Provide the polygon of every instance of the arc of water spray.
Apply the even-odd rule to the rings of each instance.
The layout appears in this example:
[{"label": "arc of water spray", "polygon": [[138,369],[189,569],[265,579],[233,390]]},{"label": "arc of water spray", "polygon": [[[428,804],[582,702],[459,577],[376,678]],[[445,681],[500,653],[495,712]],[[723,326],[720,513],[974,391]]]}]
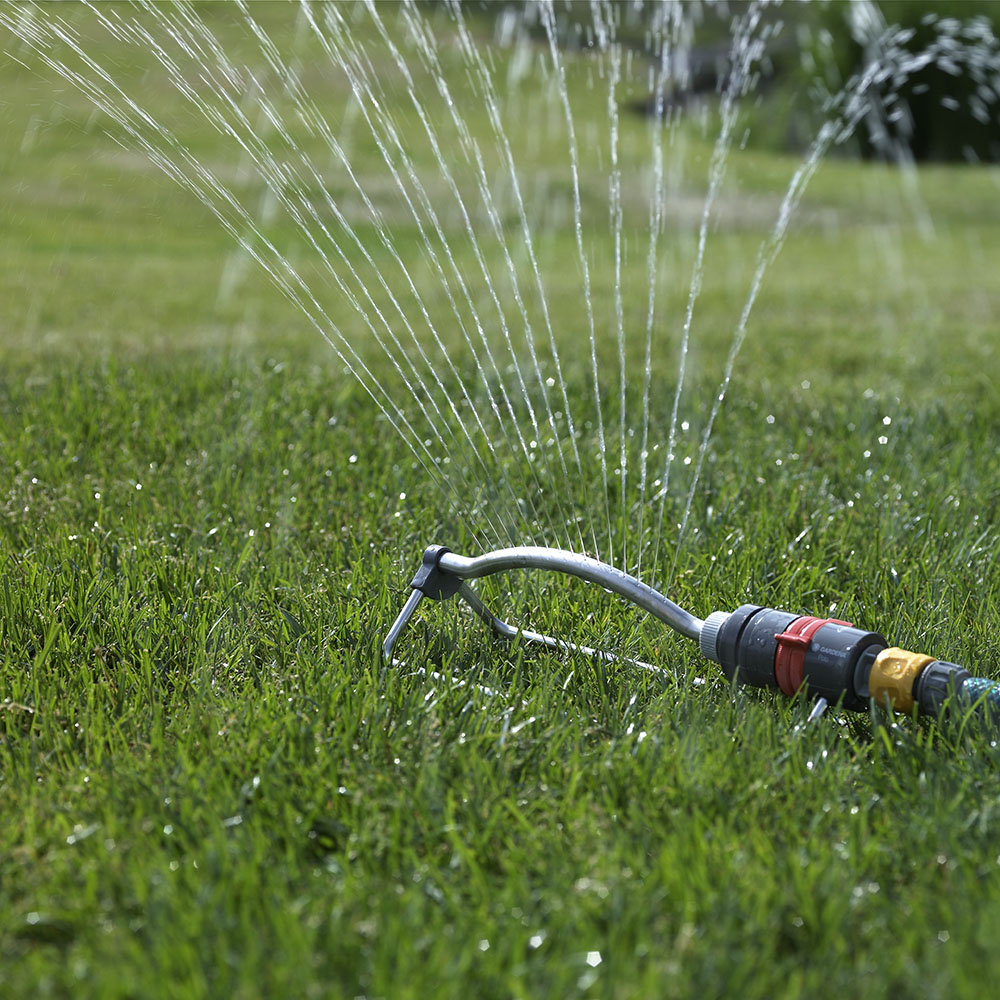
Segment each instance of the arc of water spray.
[{"label": "arc of water spray", "polygon": [[[486,173],[483,156],[478,144],[472,137],[447,84],[435,51],[415,16],[411,3],[405,3],[402,9],[407,24],[423,55],[428,61],[440,94],[459,135],[462,144],[476,165],[477,186],[495,238],[502,251],[511,282],[512,291],[524,325],[525,336],[537,381],[541,389],[550,425],[557,440],[555,425],[534,343],[532,328],[521,293],[516,271],[504,233]],[[480,269],[501,322],[501,328],[527,409],[536,441],[541,441],[542,437],[538,421],[513,343],[509,327],[490,274],[469,212],[442,152],[439,141],[421,103],[417,98],[409,69],[398,48],[386,30],[372,3],[371,13],[382,38],[404,76],[409,97],[421,121],[433,150],[441,160],[442,174],[446,179],[462,215]],[[459,10],[452,10],[461,38],[469,39]],[[544,492],[543,484],[539,481],[531,456],[525,452],[540,494]],[[561,492],[556,489],[556,502],[561,511],[564,523],[568,522]],[[539,448],[547,471],[552,471],[547,452],[542,441]],[[570,484],[564,460],[561,467],[567,489]],[[488,82],[489,76],[485,67],[481,67],[481,79]],[[490,109],[495,116],[495,106]]]},{"label": "arc of water spray", "polygon": [[[567,128],[573,195],[574,231],[584,287],[584,297],[587,311],[592,380],[599,442],[599,451],[603,481],[603,495],[608,538],[612,539],[611,514],[607,491],[608,478],[606,448],[606,441],[599,383],[595,325],[589,264],[583,238],[582,208],[579,173],[579,156],[573,116],[569,99],[565,67],[559,49],[552,0],[544,0],[539,7],[549,46],[550,54],[557,78],[559,95]],[[598,550],[594,557],[601,558]]]},{"label": "arc of water spray", "polygon": [[[244,3],[240,5],[271,71],[282,76],[286,93],[307,126],[322,137],[375,224],[375,232],[401,273],[445,366],[436,365],[398,287],[383,271],[303,148],[298,148],[276,105],[259,81],[227,60],[217,40],[186,4],[164,10],[144,0],[138,6],[170,28],[170,45],[136,23],[124,23],[117,9],[87,5],[111,36],[152,51],[184,98],[256,165],[269,190],[318,254],[331,280],[363,322],[412,396],[433,437],[423,439],[407,414],[324,309],[302,275],[265,235],[261,224],[222,181],[120,87],[80,46],[78,34],[62,16],[44,7],[47,29],[26,14],[42,8],[0,9],[0,22],[35,50],[48,67],[79,89],[173,180],[195,195],[326,341],[411,450],[428,478],[444,487],[478,541],[482,539],[464,489],[473,473],[465,469],[440,470],[434,450],[467,445],[483,473],[502,460],[413,278],[394,245],[386,223],[353,170],[347,152]],[[481,315],[429,195],[381,96],[371,63],[354,41],[339,9],[325,7],[325,32],[304,2],[303,14],[335,63],[342,66],[390,173],[414,219],[476,367],[504,441],[530,461],[528,475],[542,488]],[[826,150],[852,132],[869,110],[868,96],[938,58],[974,60],[943,27],[939,41],[917,56],[907,54],[891,32],[878,49],[879,59],[842,91],[784,195],[776,221],[759,248],[756,265],[699,447],[670,571],[672,578],[710,441],[765,273],[782,248],[793,213]],[[721,186],[736,120],[736,101],[743,95],[765,36],[757,37],[761,4],[753,4],[735,30],[733,70],[721,97],[721,128],[713,150],[681,340],[679,371],[672,410],[653,558],[657,562],[695,307],[700,293],[708,228]],[[489,289],[536,436],[547,421],[553,432],[562,482],[569,483],[569,466],[558,435],[529,317],[478,146],[453,102],[448,111],[476,171],[477,188],[512,281],[534,372],[525,375],[517,361],[512,328],[493,286],[490,271],[454,174],[444,175],[475,246],[476,262]],[[608,86],[611,169],[608,192],[614,254],[619,370],[619,411],[623,562],[628,562],[625,331],[622,279],[623,225],[616,90],[621,80],[621,52],[614,36],[614,14],[602,0],[592,0],[591,12]],[[605,425],[599,385],[589,259],[584,238],[578,144],[552,4],[539,8],[569,139],[576,246],[584,285],[609,545],[613,543]],[[533,269],[546,330],[562,393],[576,468],[583,473],[569,401],[509,140],[502,126],[491,74],[467,27],[460,7],[450,8],[461,52],[481,87],[497,146],[511,178],[522,233]],[[654,200],[649,233],[647,315],[637,559],[642,558],[656,262],[662,218],[662,150],[654,140]],[[423,56],[435,66],[439,88],[445,78],[419,9],[407,3],[402,15],[423,39]],[[290,150],[282,159],[272,154],[241,101],[252,95],[262,119]],[[532,494],[520,504],[509,479],[500,477],[528,531],[548,531]],[[173,43],[199,65],[202,81],[217,93],[217,105],[202,99],[173,54]],[[441,156],[441,143],[410,79],[410,94],[432,150]],[[474,511],[498,537],[514,526],[498,524],[489,508]],[[374,6],[373,16],[391,53],[406,66]],[[535,411],[527,389],[532,378],[537,379],[545,409]],[[364,267],[374,273],[390,307],[378,305],[376,286],[365,283]],[[333,226],[308,196],[309,184],[320,190],[321,205],[337,224]],[[995,73],[996,39],[989,33],[992,57],[977,69]],[[456,378],[458,394],[448,394],[438,368]],[[80,62],[63,62],[54,54],[61,42]],[[546,474],[557,477],[553,456],[542,450]],[[468,427],[458,407],[464,400],[474,417]],[[597,549],[597,531],[591,508],[590,534]],[[490,455],[480,452],[475,440],[480,433]],[[487,368],[497,377],[495,396]]]},{"label": "arc of water spray", "polygon": [[[96,107],[117,123],[158,168],[199,199],[243,250],[262,267],[282,293],[292,302],[331,348],[404,441],[431,480],[439,480],[435,459],[400,407],[379,382],[358,353],[317,302],[304,279],[265,236],[242,204],[172,134],[129,97],[100,64],[83,50],[73,29],[61,18],[48,12],[45,31],[38,23],[16,22],[0,9],[0,22],[22,38],[52,71],[80,90]],[[79,58],[89,75],[80,74],[50,52],[54,40],[66,45]],[[105,21],[105,26],[113,37],[122,37],[122,26]],[[445,483],[460,504],[464,499],[446,476]],[[479,531],[470,523],[474,535],[479,538]]]},{"label": "arc of water spray", "polygon": [[[473,318],[480,344],[495,374],[501,399],[514,427],[514,433],[529,467],[539,486],[528,448],[496,359],[489,344],[484,326],[462,273],[455,260],[436,213],[395,129],[391,124],[386,111],[367,88],[367,79],[351,72],[352,85],[357,85],[362,93],[368,93],[372,111],[386,127],[403,163],[423,209],[431,222],[459,288]],[[509,347],[514,354],[502,309],[493,289],[468,213],[433,130],[420,103],[413,93],[412,100],[441,166],[441,171],[462,213],[466,231],[473,243],[479,264],[487,280]],[[391,160],[379,138],[378,133],[366,106],[362,105],[363,112],[388,164]],[[341,35],[341,65],[350,72],[342,56],[350,54],[345,36]],[[491,395],[492,405],[502,429],[504,425],[499,407]],[[535,514],[535,523],[538,524],[538,511],[534,499],[528,497]],[[335,10],[327,10],[327,17],[340,16]],[[488,381],[484,374],[484,383],[489,393]],[[476,350],[469,341],[470,350]]]}]

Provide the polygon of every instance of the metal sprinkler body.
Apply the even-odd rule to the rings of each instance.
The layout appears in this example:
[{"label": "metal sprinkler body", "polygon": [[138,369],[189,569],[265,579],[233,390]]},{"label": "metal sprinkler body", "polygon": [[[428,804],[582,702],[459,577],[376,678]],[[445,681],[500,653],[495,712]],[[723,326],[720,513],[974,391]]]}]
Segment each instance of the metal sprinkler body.
[{"label": "metal sprinkler body", "polygon": [[881,634],[854,627],[851,623],[746,604],[731,612],[714,611],[703,621],[636,578],[598,560],[564,550],[528,546],[500,549],[469,559],[436,544],[425,549],[421,565],[411,583],[412,593],[389,631],[383,645],[383,657],[389,664],[398,638],[424,597],[441,602],[458,595],[500,636],[654,669],[651,665],[513,626],[492,613],[467,581],[515,569],[547,569],[578,577],[622,596],[697,644],[705,657],[718,664],[731,682],[779,690],[790,698],[802,692],[817,700],[810,718],[818,717],[830,703],[853,711],[865,711],[871,703],[899,712],[938,716],[947,704],[962,710],[976,708],[995,721],[1000,718],[1000,682],[973,676],[960,665],[890,645]]}]

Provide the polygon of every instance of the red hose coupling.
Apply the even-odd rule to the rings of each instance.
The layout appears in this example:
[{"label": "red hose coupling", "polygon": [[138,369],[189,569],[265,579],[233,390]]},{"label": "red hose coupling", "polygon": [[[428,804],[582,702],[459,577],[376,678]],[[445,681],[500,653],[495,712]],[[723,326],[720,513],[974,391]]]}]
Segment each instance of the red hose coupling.
[{"label": "red hose coupling", "polygon": [[851,623],[829,618],[825,619],[809,616],[802,616],[791,622],[783,633],[774,635],[778,644],[775,656],[775,677],[780,690],[788,697],[794,696],[802,685],[805,654],[815,633],[826,624],[834,624],[852,627]]}]

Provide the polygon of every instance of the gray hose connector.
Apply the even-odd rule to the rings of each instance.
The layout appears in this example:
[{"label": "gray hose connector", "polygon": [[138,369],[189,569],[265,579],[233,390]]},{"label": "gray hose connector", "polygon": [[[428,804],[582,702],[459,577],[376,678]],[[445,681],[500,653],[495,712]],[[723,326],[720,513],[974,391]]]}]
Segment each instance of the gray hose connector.
[{"label": "gray hose connector", "polygon": [[714,662],[721,663],[717,650],[717,639],[720,631],[730,616],[729,612],[715,611],[706,618],[698,636],[699,646],[702,655]]}]

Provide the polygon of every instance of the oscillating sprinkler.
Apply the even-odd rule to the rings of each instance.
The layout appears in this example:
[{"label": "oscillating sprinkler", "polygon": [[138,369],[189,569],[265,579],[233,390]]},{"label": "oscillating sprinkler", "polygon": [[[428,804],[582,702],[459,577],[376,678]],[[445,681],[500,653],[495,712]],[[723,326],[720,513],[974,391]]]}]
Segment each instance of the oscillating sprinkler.
[{"label": "oscillating sprinkler", "polygon": [[638,579],[593,558],[562,550],[528,546],[501,549],[471,558],[460,556],[441,545],[426,548],[420,567],[411,583],[411,595],[390,629],[383,644],[383,657],[390,663],[396,641],[424,597],[441,602],[458,595],[501,637],[575,651],[613,661],[618,656],[512,626],[491,613],[468,581],[513,569],[538,569],[558,571],[596,584],[629,600],[687,638],[698,642],[702,655],[719,665],[730,682],[777,689],[790,698],[803,690],[817,701],[810,718],[818,717],[830,703],[858,712],[867,709],[871,701],[899,712],[937,716],[946,702],[961,709],[980,708],[992,717],[1000,718],[1000,683],[972,675],[959,665],[890,645],[881,634],[854,627],[851,623],[745,604],[731,612],[714,611],[702,621]]}]

